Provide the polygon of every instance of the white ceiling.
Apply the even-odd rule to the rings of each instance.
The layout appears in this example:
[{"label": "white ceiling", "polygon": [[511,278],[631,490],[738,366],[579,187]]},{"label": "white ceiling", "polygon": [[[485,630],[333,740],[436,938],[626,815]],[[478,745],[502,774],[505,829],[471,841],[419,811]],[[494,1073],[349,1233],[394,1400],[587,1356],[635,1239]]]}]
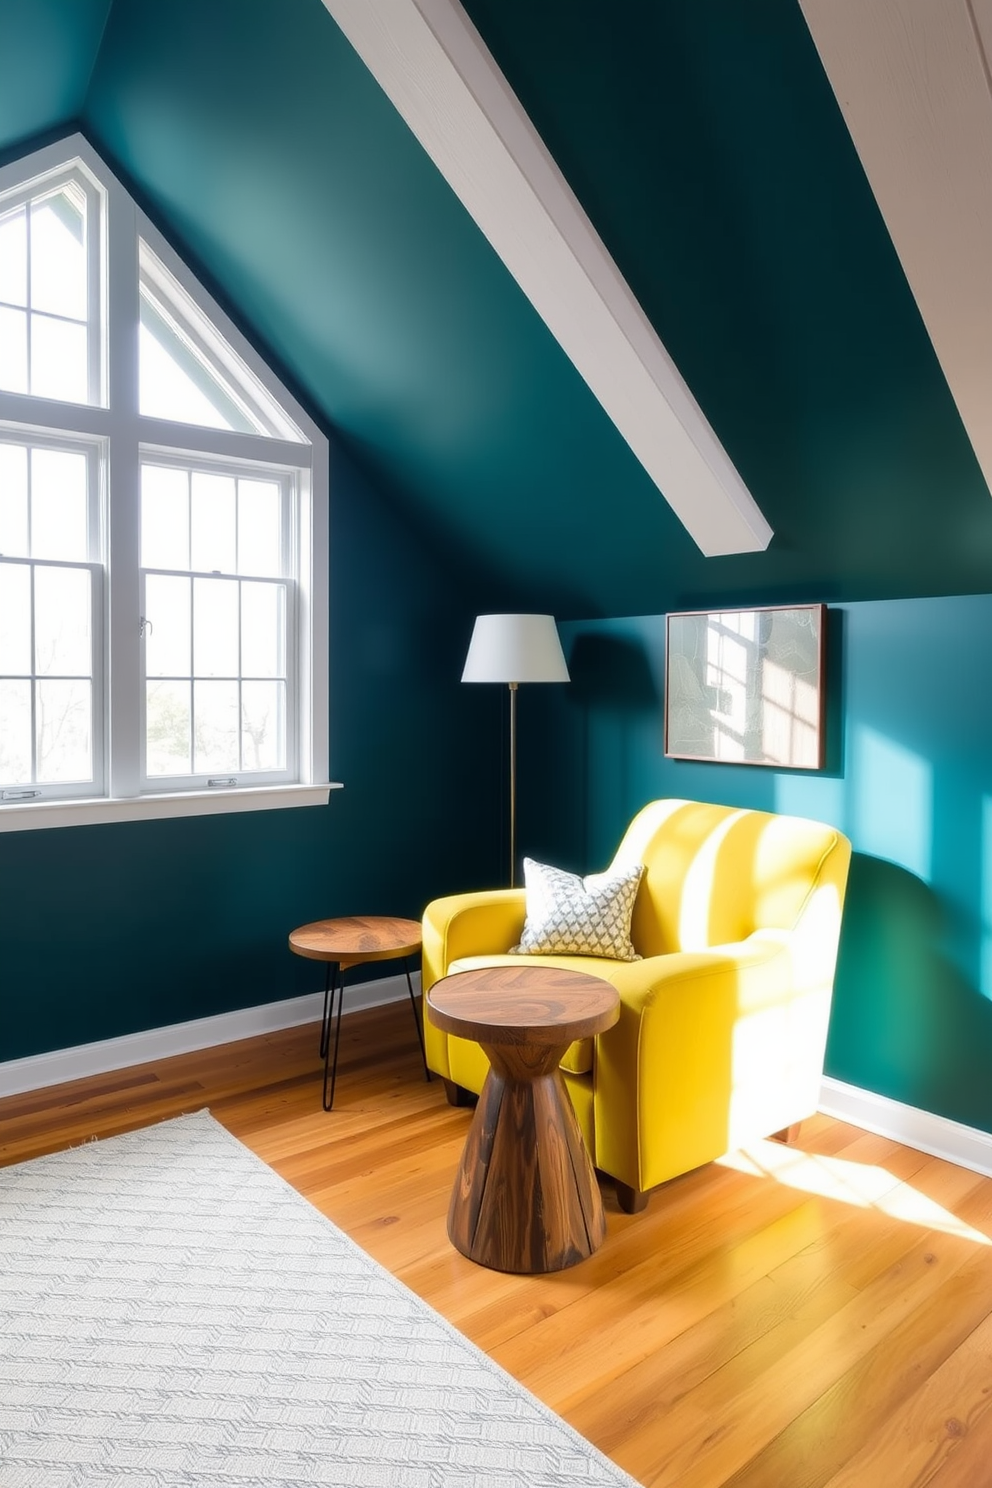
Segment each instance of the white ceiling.
[{"label": "white ceiling", "polygon": [[992,50],[992,0],[800,0],[801,7],[986,481],[992,489],[992,90],[988,60]]}]

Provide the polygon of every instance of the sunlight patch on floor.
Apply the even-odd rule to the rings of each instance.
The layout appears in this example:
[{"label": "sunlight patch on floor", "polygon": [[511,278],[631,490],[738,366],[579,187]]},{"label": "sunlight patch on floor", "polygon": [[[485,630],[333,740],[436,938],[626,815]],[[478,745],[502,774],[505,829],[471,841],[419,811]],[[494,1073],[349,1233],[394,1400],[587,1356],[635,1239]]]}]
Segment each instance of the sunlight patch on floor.
[{"label": "sunlight patch on floor", "polygon": [[992,1244],[989,1237],[964,1222],[909,1184],[895,1178],[882,1167],[854,1162],[840,1158],[806,1153],[781,1143],[766,1141],[755,1143],[719,1159],[719,1164],[756,1177],[770,1177],[795,1189],[862,1208],[873,1208],[891,1218],[956,1236],[986,1246]]}]

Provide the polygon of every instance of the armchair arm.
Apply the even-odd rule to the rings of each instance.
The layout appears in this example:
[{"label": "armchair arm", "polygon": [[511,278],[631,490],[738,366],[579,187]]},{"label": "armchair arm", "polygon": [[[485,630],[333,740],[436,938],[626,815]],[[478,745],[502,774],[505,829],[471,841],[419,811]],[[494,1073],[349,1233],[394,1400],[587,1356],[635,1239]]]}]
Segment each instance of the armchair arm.
[{"label": "armchair arm", "polygon": [[817,1105],[832,981],[797,985],[790,936],[757,932],[743,941],[698,952],[665,955],[617,968],[612,978],[621,996],[619,1023],[598,1038],[594,1090],[597,1165],[633,1188],[644,1190],[722,1155],[744,1141],[776,1131],[811,1113]]},{"label": "armchair arm", "polygon": [[434,900],[426,907],[423,917],[422,983],[424,994],[437,980],[446,975],[451,963],[463,956],[505,953],[518,942],[525,922],[525,890],[521,888],[486,891],[450,896]]},{"label": "armchair arm", "polygon": [[429,1068],[448,1079],[450,1075],[448,1036],[436,1028],[427,1016],[426,996],[432,985],[446,975],[451,964],[461,956],[502,954],[518,943],[525,919],[525,891],[521,888],[468,893],[436,899],[427,905],[422,919],[422,979],[425,1046]]}]

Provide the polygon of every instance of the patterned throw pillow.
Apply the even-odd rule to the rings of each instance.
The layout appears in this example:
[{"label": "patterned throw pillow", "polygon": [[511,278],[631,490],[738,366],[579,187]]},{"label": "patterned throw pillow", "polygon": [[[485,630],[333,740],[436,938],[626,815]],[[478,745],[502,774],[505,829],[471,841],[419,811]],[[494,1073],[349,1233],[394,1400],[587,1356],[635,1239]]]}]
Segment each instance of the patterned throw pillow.
[{"label": "patterned throw pillow", "polygon": [[644,870],[641,864],[626,865],[584,878],[525,857],[526,919],[520,942],[511,953],[588,955],[627,961],[641,960],[630,940],[631,919],[637,891]]}]

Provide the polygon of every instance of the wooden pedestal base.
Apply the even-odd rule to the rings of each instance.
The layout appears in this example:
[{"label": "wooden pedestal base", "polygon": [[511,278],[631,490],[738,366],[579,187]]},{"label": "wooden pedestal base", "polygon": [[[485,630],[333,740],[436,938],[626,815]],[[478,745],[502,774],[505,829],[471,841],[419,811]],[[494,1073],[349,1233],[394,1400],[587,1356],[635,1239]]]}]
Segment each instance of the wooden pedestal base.
[{"label": "wooden pedestal base", "polygon": [[[479,1042],[491,1064],[473,1118],[452,1195],[447,1231],[452,1244],[470,1259],[489,1268],[514,1273],[543,1273],[562,1269],[589,1257],[605,1237],[605,1219],[591,1159],[584,1145],[558,1063],[575,1039],[592,1037],[614,1025],[620,1012],[617,990],[598,978],[557,968],[528,965],[483,967],[442,978],[428,991],[427,1014],[440,1030]],[[459,1087],[446,1079],[449,1101]]]},{"label": "wooden pedestal base", "polygon": [[543,1273],[564,1269],[590,1256],[605,1238],[605,1219],[595,1174],[558,1066],[568,1044],[558,1047],[482,1045],[492,1064],[476,1109],[452,1195],[447,1224],[451,1244],[470,1259],[489,1268],[516,1273]]}]

